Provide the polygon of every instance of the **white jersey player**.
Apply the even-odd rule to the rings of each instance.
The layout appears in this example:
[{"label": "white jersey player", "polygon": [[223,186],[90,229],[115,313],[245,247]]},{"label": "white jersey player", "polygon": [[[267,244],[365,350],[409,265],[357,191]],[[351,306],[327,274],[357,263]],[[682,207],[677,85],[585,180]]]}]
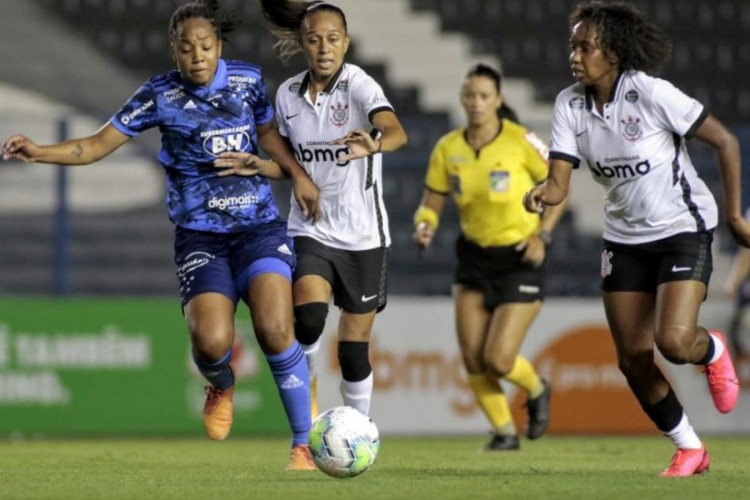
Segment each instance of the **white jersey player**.
[{"label": "white jersey player", "polygon": [[671,363],[704,365],[714,405],[723,414],[735,408],[740,388],[723,333],[696,325],[712,269],[711,242],[718,215],[714,198],[697,174],[685,148],[685,138],[695,137],[716,149],[724,187],[725,215],[731,231],[740,244],[750,247],[750,226],[742,217],[740,198],[740,156],[737,138],[699,104],[665,81],[651,76],[667,59],[672,49],[670,39],[629,3],[583,2],[570,17],[570,66],[577,84],[559,93],[555,106],[550,153],[550,177],[527,194],[524,205],[533,212],[561,202],[568,194],[571,170],[583,163],[605,190],[604,209],[606,213],[601,268],[603,296],[608,323],[617,351],[618,363],[638,401],[655,426],[673,441],[677,449],[668,468],[660,474],[666,477],[689,476],[707,471],[711,463],[708,451],[694,431],[674,391],[654,361],[654,344]]},{"label": "white jersey player", "polygon": [[315,222],[305,218],[293,202],[289,219],[289,233],[293,235],[297,264],[294,275],[295,333],[304,350],[311,371],[312,415],[317,415],[317,382],[315,362],[331,299],[340,310],[338,356],[342,378],[340,388],[344,403],[368,415],[374,381],[369,356],[369,338],[376,313],[385,307],[387,290],[387,259],[390,242],[388,219],[382,197],[382,153],[396,150],[406,143],[406,133],[379,85],[359,67],[343,62],[350,42],[344,12],[332,3],[279,0],[261,0],[263,12],[279,39],[282,55],[302,51],[309,69],[283,83],[277,93],[277,117],[281,135],[287,138],[298,159],[320,190],[321,218]]},{"label": "white jersey player", "polygon": [[276,94],[276,107],[280,134],[288,139],[297,158],[320,190],[322,217],[314,224],[304,215],[296,204],[292,204],[289,216],[289,231],[292,236],[305,236],[331,247],[346,250],[366,250],[391,246],[388,219],[382,197],[382,154],[374,154],[352,159],[342,159],[349,155],[348,145],[334,142],[352,130],[365,130],[375,138],[379,133],[372,123],[372,117],[383,111],[394,111],[379,85],[359,67],[345,63],[322,91],[316,92],[315,101],[311,98],[310,71],[305,71],[284,82]]}]

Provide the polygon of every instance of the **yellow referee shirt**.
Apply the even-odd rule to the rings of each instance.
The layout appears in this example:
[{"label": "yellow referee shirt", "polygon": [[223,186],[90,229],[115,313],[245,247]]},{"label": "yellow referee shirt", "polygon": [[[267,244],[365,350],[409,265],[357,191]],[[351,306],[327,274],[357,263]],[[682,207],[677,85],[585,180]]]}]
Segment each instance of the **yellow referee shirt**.
[{"label": "yellow referee shirt", "polygon": [[426,188],[441,194],[451,195],[458,208],[462,232],[467,239],[483,247],[513,245],[535,233],[540,225],[540,215],[525,211],[522,201],[524,194],[538,183],[544,181],[548,176],[547,149],[543,142],[529,130],[511,121],[503,120],[500,134],[480,150],[476,152],[467,141],[465,129],[457,129],[443,136],[435,146],[432,152],[426,178]]}]

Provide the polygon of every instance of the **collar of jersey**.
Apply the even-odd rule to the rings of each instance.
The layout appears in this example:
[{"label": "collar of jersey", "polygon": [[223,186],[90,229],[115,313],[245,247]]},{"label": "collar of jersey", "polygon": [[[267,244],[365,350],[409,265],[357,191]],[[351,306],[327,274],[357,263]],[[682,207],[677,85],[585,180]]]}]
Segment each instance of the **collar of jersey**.
[{"label": "collar of jersey", "polygon": [[[324,92],[329,94],[332,93],[338,84],[338,82],[345,68],[346,64],[345,62],[334,75],[329,83],[324,90]],[[298,93],[300,97],[304,96],[308,89],[310,81],[310,71],[308,70],[305,74],[299,88]]]},{"label": "collar of jersey", "polygon": [[219,59],[216,72],[212,81],[208,87],[201,85],[197,85],[183,79],[183,83],[186,89],[187,89],[192,93],[199,96],[204,95],[204,93],[210,94],[217,90],[227,86],[227,70],[225,61],[223,59]]},{"label": "collar of jersey", "polygon": [[[623,76],[624,72],[620,71],[617,76],[608,99],[607,102],[611,103],[616,99],[618,92],[621,86],[623,80]],[[586,86],[585,89],[586,104],[586,108],[590,111],[593,107],[594,94],[594,90],[593,86]]]}]

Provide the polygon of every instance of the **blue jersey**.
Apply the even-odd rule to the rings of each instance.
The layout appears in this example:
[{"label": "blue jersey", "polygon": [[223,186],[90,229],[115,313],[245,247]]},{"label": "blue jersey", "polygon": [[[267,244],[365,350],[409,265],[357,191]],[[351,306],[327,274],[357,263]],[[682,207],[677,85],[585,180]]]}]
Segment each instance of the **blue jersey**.
[{"label": "blue jersey", "polygon": [[200,86],[184,81],[177,70],[150,78],[109,121],[119,131],[132,137],[149,128],[158,127],[161,133],[160,162],[166,171],[168,194],[167,203],[170,220],[178,226],[194,230],[221,233],[235,233],[275,220],[282,220],[267,177],[259,176],[245,177],[233,176],[219,177],[213,162],[221,153],[231,151],[258,154],[256,126],[271,122],[274,114],[259,67],[245,62],[219,60],[216,74],[210,86]]}]

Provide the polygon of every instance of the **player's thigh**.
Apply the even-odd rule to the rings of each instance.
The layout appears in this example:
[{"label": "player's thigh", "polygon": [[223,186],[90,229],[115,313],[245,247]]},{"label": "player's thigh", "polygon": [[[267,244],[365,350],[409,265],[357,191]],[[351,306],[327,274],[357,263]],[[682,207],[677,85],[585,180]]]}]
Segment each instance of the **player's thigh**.
[{"label": "player's thigh", "polygon": [[484,305],[484,295],[482,291],[462,284],[454,284],[453,291],[455,313],[456,333],[460,349],[466,366],[470,373],[477,373],[481,371],[484,347],[491,316],[491,312]]},{"label": "player's thigh", "polygon": [[329,303],[332,291],[332,285],[335,280],[335,272],[332,263],[336,256],[324,245],[311,238],[305,237],[295,237],[294,242],[297,264],[294,272],[293,283],[293,289],[294,305],[300,305],[315,302]]},{"label": "player's thigh", "polygon": [[653,351],[655,320],[655,293],[641,292],[623,291],[625,292],[606,292],[602,295],[608,324],[619,358],[628,358]]},{"label": "player's thigh", "polygon": [[659,285],[656,298],[655,341],[658,346],[673,349],[682,344],[692,344],[694,340],[700,307],[706,295],[706,284],[700,281],[690,280],[670,281]]},{"label": "player's thigh", "polygon": [[344,311],[341,312],[339,320],[339,339],[344,341],[363,342],[369,341],[376,314],[376,309],[365,313],[355,313]]},{"label": "player's thigh", "polygon": [[542,300],[531,302],[516,302],[500,304],[493,312],[489,327],[485,348],[485,357],[489,356],[500,359],[505,363],[511,363],[520,351],[521,346],[531,325],[537,316],[542,306]]}]

